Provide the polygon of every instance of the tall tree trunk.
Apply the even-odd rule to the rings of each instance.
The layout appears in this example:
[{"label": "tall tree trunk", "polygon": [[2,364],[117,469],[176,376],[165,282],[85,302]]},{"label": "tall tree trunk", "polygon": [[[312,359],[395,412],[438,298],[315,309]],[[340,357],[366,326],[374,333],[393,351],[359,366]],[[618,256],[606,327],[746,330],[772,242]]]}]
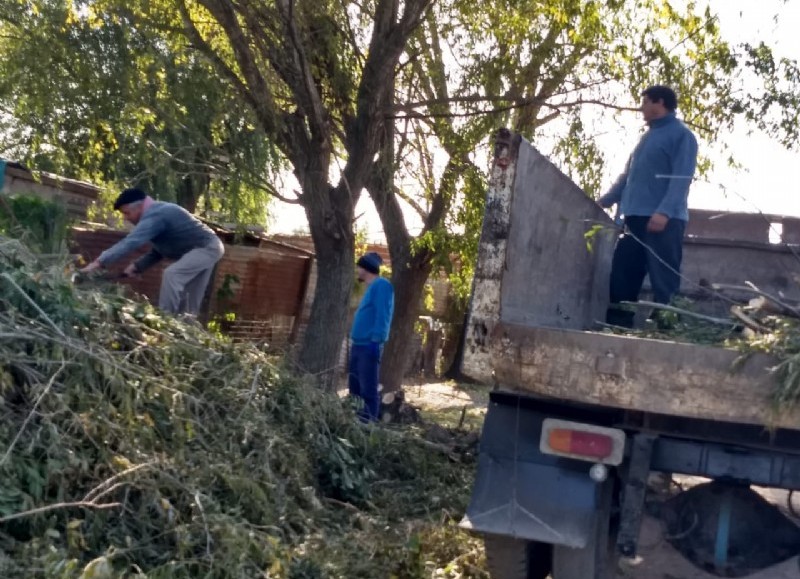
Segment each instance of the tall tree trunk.
[{"label": "tall tree trunk", "polygon": [[397,391],[402,387],[402,382],[412,351],[410,346],[413,342],[415,328],[425,284],[431,272],[431,255],[427,249],[421,249],[412,255],[408,255],[411,247],[407,245],[404,252],[407,257],[398,259],[392,254],[392,282],[395,292],[395,307],[391,330],[390,338],[385,347],[381,364],[381,380],[384,394]]},{"label": "tall tree trunk", "polygon": [[353,205],[347,194],[335,188],[329,195],[318,196],[318,199],[331,199],[329,203],[321,202],[306,204],[306,212],[315,247],[317,270],[317,279],[311,312],[298,362],[303,370],[316,376],[318,383],[323,387],[334,388],[337,382],[339,358],[347,329],[348,302],[354,281],[354,267],[355,239],[352,231]]}]

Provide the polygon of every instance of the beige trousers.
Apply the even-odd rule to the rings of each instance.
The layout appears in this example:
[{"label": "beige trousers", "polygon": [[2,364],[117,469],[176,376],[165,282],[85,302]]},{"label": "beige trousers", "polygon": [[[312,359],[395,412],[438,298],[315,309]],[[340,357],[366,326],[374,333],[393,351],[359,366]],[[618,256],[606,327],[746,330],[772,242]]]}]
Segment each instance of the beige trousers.
[{"label": "beige trousers", "polygon": [[215,265],[221,258],[224,253],[224,247],[221,241],[217,239],[207,246],[191,250],[164,270],[159,297],[159,308],[163,311],[174,314],[187,313],[193,315],[198,315],[205,292]]}]

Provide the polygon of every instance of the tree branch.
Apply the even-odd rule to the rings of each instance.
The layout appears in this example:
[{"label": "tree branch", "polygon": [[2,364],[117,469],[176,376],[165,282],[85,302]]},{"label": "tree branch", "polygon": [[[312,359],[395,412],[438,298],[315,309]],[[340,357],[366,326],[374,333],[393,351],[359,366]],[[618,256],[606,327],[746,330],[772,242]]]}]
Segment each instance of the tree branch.
[{"label": "tree branch", "polygon": [[235,84],[238,88],[246,90],[244,95],[254,108],[256,114],[265,130],[273,135],[277,129],[277,112],[271,91],[259,69],[247,37],[239,24],[234,8],[228,0],[199,0],[200,4],[204,6],[224,30],[231,46],[239,69],[245,80],[245,84],[241,82],[237,75],[231,70],[200,36],[199,32],[191,21],[188,12],[185,7],[185,0],[181,0],[182,14],[185,14],[184,21],[188,19],[191,24],[189,31],[193,40],[201,40],[206,54],[210,51],[214,54],[213,62],[222,64],[229,72],[225,74],[228,79],[234,78],[238,79]]}]

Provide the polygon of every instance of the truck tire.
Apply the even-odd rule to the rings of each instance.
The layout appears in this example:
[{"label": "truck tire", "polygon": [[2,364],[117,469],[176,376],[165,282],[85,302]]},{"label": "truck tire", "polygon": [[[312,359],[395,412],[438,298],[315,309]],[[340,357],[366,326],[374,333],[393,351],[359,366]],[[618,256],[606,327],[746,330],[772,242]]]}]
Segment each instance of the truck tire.
[{"label": "truck tire", "polygon": [[614,579],[617,575],[617,558],[613,553],[612,548],[590,545],[583,549],[577,549],[561,546],[553,546],[553,562],[552,579]]},{"label": "truck tire", "polygon": [[483,538],[489,571],[492,579],[546,579],[551,571],[552,555],[552,548],[549,544],[495,535],[488,535]]}]

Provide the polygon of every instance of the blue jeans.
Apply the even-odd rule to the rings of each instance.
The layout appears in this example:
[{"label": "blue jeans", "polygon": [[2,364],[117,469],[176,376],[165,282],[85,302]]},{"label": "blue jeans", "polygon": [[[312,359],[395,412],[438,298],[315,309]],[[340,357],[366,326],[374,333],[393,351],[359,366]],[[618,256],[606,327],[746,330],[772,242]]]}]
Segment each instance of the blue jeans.
[{"label": "blue jeans", "polygon": [[374,346],[353,344],[351,348],[348,379],[349,385],[349,392],[351,396],[363,402],[363,407],[359,411],[359,417],[365,422],[379,420],[380,400],[378,391],[380,360],[380,354],[376,354]]},{"label": "blue jeans", "polygon": [[633,216],[625,218],[625,232],[617,242],[612,261],[610,285],[610,298],[611,306],[607,314],[607,322],[632,328],[634,313],[614,308],[615,304],[624,301],[634,302],[638,300],[645,276],[649,277],[655,302],[668,304],[680,289],[680,270],[682,259],[683,240],[686,222],[678,219],[669,219],[665,231],[658,233],[651,233],[646,230],[649,217],[643,216]]}]

